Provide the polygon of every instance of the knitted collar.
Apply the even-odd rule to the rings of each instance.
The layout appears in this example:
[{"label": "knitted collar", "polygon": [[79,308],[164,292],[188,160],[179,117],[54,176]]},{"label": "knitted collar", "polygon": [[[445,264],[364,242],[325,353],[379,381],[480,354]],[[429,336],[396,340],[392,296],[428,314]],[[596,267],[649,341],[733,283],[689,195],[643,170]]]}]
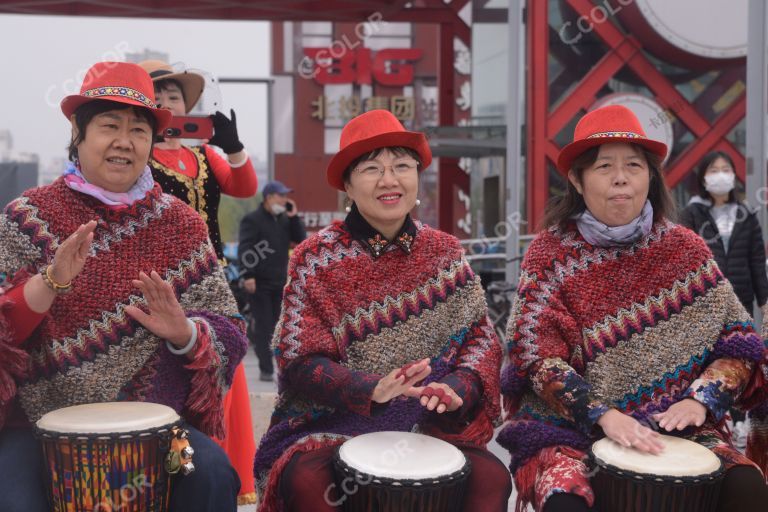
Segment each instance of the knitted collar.
[{"label": "knitted collar", "polygon": [[417,228],[410,215],[407,215],[404,223],[398,235],[392,240],[388,240],[380,233],[368,223],[360,213],[356,205],[353,203],[350,213],[346,217],[344,223],[352,237],[358,240],[371,253],[374,258],[381,256],[387,248],[393,245],[400,248],[406,254],[410,254],[417,232]]}]

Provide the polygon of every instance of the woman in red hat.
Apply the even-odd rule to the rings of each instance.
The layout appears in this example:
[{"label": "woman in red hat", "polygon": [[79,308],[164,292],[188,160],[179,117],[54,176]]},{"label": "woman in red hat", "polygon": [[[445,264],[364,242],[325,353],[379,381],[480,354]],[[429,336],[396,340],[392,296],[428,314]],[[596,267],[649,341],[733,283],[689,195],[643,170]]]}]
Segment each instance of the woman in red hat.
[{"label": "woman in red hat", "polygon": [[585,115],[576,126],[573,142],[562,149],[557,168],[568,176],[566,194],[548,204],[542,230],[527,249],[507,335],[510,361],[501,374],[506,407],[506,423],[497,441],[510,450],[519,510],[527,503],[544,512],[591,510],[595,499],[583,460],[593,441],[606,436],[624,446],[655,455],[664,449],[658,433],[682,435],[715,451],[727,468],[717,510],[763,510],[768,494],[759,466],[766,467],[766,441],[754,436],[747,458],[735,449],[722,425],[729,406],[766,409],[766,350],[742,304],[720,272],[706,244],[694,233],[670,221],[674,207],[660,168],[668,148],[663,143],[648,139],[635,115],[624,106],[606,106]]},{"label": "woman in red hat", "polygon": [[[30,425],[52,410],[78,404],[117,401],[143,401],[163,404],[175,409],[189,424],[196,472],[173,477],[170,511],[235,511],[240,483],[224,452],[208,436],[223,435],[223,398],[246,348],[244,326],[215,253],[205,223],[181,201],[161,192],[148,166],[154,135],[168,125],[171,113],[156,107],[152,82],[146,71],[134,64],[107,62],[95,64],[84,77],[80,93],[64,98],[60,107],[72,126],[69,166],[63,176],[48,186],[32,189],[10,203],[0,217],[0,271],[12,286],[28,286],[42,278],[52,299],[46,315],[35,315],[32,303],[27,304],[30,314],[13,322],[25,328],[16,331],[15,338],[26,335],[16,356],[15,395],[0,405],[0,511],[48,511],[45,466],[40,444],[34,436]],[[88,255],[81,268],[59,268],[57,249],[72,233],[81,238],[85,232]]]},{"label": "woman in red hat", "polygon": [[[231,110],[231,120],[219,111],[212,117],[215,133],[208,143],[221,147],[227,155],[226,161],[208,144],[191,147],[182,144],[179,138],[166,138],[155,144],[149,164],[154,179],[166,193],[172,194],[193,208],[206,223],[211,241],[222,265],[226,265],[220,231],[218,213],[222,194],[240,198],[249,198],[257,193],[257,180],[255,170],[250,159],[238,137],[235,113]],[[246,376],[243,366],[239,365],[236,370],[232,386],[225,398],[224,409],[227,437],[218,441],[237,470],[242,484],[238,504],[255,504],[256,496],[251,465],[255,451],[255,444]],[[157,60],[148,60],[138,64],[152,77],[158,108],[168,109],[174,116],[183,116],[191,111],[204,91],[204,77],[192,71],[176,71],[170,64]]]},{"label": "woman in red hat", "polygon": [[502,463],[486,450],[499,414],[499,375],[501,351],[487,314],[483,291],[465,258],[457,239],[413,220],[409,213],[418,203],[418,172],[429,166],[432,155],[424,134],[406,131],[390,111],[373,110],[351,120],[342,131],[340,149],[328,165],[327,178],[332,187],[345,192],[352,202],[347,218],[324,229],[298,246],[291,257],[281,313],[273,341],[278,367],[279,396],[270,427],[259,444],[254,467],[261,496],[261,511],[333,511],[344,501],[343,490],[334,485],[332,461],[335,448],[344,441],[359,434],[381,431],[420,431],[457,445],[471,462],[472,469],[463,509],[475,511],[505,511],[511,490],[509,475]]}]

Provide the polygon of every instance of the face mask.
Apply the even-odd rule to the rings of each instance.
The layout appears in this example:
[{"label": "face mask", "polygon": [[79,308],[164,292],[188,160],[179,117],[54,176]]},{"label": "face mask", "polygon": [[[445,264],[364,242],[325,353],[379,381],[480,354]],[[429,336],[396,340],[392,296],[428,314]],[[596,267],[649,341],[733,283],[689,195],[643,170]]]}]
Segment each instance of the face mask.
[{"label": "face mask", "polygon": [[276,203],[271,206],[272,213],[275,215],[279,215],[285,212],[286,211],[286,207],[281,204],[277,203]]},{"label": "face mask", "polygon": [[705,175],[705,189],[710,193],[716,195],[723,195],[729,193],[734,188],[735,176],[733,173],[716,172],[716,173]]}]

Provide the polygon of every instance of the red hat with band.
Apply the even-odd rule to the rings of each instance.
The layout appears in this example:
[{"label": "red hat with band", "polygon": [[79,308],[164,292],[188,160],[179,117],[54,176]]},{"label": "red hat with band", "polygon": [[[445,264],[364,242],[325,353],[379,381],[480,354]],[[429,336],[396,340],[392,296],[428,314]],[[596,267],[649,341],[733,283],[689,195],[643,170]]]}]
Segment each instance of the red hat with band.
[{"label": "red hat with band", "polygon": [[580,155],[590,148],[612,142],[619,142],[635,144],[642,146],[663,159],[666,156],[668,149],[665,143],[648,139],[639,120],[631,110],[621,105],[610,105],[593,110],[587,114],[577,123],[574,133],[574,141],[561,149],[557,161],[557,167],[561,172],[566,173],[570,171],[573,161]]},{"label": "red hat with band", "polygon": [[402,124],[389,110],[371,110],[350,120],[343,129],[341,134],[339,151],[331,160],[327,169],[327,180],[330,185],[339,190],[344,191],[343,175],[348,166],[356,159],[376,149],[387,147],[406,147],[412,149],[418,153],[421,159],[420,171],[428,167],[433,159],[426,137],[423,133],[406,131]]},{"label": "red hat with band", "polygon": [[83,81],[79,94],[66,96],[61,103],[61,110],[69,120],[79,106],[92,101],[109,101],[147,109],[157,121],[157,133],[162,132],[171,122],[172,114],[169,110],[157,108],[155,101],[154,88],[152,80],[147,72],[136,64],[117,62],[101,62],[93,65],[88,71]]}]

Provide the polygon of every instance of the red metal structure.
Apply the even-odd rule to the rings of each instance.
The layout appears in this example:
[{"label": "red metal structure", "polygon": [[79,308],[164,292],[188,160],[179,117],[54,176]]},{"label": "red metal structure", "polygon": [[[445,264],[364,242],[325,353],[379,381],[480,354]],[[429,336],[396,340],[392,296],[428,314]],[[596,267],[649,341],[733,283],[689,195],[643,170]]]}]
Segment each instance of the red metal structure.
[{"label": "red metal structure", "polygon": [[[659,103],[683,125],[675,128],[689,131],[693,137],[684,149],[667,162],[666,178],[670,187],[675,187],[683,180],[706,153],[713,150],[727,151],[735,160],[738,177],[744,181],[745,161],[741,152],[727,137],[733,128],[746,116],[746,95],[743,91],[711,121],[702,113],[722,97],[721,91],[745,77],[743,68],[725,68],[713,83],[692,102],[683,95],[667,75],[662,73],[646,52],[642,42],[630,33],[624,32],[611,20],[591,24],[591,30],[606,48],[601,57],[588,71],[580,73],[581,78],[552,104],[550,97],[550,38],[559,35],[549,24],[549,10],[554,3],[546,1],[528,1],[527,16],[527,58],[529,71],[527,75],[527,185],[527,216],[530,226],[538,226],[550,193],[550,171],[560,149],[555,140],[565,128],[593,104],[611,79],[628,70],[646,87]],[[588,0],[561,0],[560,10],[569,10],[578,17],[589,19],[594,16],[596,4]],[[614,3],[614,9],[620,10],[621,5]]]},{"label": "red metal structure", "polygon": [[[469,48],[471,43],[471,30],[457,14],[470,0],[455,0],[447,4],[441,0],[333,0],[311,1],[272,0],[254,1],[236,0],[223,2],[211,0],[138,0],[129,2],[114,0],[65,1],[57,0],[0,0],[0,13],[82,16],[169,18],[182,19],[294,21],[327,21],[357,23],[367,19],[374,13],[379,13],[386,21],[419,23],[437,27],[438,53],[439,123],[445,126],[456,125],[465,113],[456,108],[456,94],[459,80],[454,71],[454,37],[458,38]],[[457,222],[468,214],[457,191],[469,194],[469,177],[459,168],[457,159],[441,158],[439,173],[439,227],[463,237],[467,235],[457,229]],[[293,183],[301,183],[317,191],[327,189],[323,181],[312,176],[293,176],[293,171],[289,171],[287,176],[281,176],[278,169],[277,177]],[[321,144],[313,157],[308,157],[306,164],[314,169],[323,168],[327,160]],[[324,209],[335,209],[337,200],[328,193],[313,194],[310,202],[321,201]],[[310,133],[297,122],[297,140],[307,141],[309,145],[318,143],[316,134]],[[313,87],[311,83],[304,81],[299,87]],[[351,34],[352,27],[348,26],[339,28]],[[276,167],[280,168],[278,159]]]}]

